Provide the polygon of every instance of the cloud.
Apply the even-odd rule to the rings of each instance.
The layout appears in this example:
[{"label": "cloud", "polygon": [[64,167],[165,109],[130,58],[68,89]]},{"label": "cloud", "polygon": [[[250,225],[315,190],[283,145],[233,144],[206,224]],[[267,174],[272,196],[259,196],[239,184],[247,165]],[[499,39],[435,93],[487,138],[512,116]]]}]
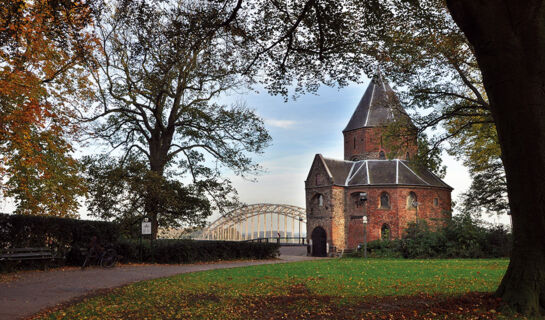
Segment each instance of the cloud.
[{"label": "cloud", "polygon": [[291,120],[287,120],[269,119],[264,119],[265,123],[270,126],[282,128],[286,129],[291,127],[296,124],[296,121]]}]

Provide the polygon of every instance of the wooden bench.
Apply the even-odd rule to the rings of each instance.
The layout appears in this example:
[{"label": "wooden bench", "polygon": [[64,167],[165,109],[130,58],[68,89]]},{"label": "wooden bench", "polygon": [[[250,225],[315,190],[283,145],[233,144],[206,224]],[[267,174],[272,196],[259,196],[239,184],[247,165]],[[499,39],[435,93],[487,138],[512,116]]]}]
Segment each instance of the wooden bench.
[{"label": "wooden bench", "polygon": [[348,255],[353,253],[356,251],[353,249],[343,249],[340,254],[340,257],[342,257],[347,254],[348,254]]},{"label": "wooden bench", "polygon": [[0,250],[0,263],[11,262],[18,262],[32,260],[38,260],[45,261],[44,268],[48,268],[48,263],[55,260],[53,253],[49,248],[42,247],[40,248],[12,248],[4,249]]}]

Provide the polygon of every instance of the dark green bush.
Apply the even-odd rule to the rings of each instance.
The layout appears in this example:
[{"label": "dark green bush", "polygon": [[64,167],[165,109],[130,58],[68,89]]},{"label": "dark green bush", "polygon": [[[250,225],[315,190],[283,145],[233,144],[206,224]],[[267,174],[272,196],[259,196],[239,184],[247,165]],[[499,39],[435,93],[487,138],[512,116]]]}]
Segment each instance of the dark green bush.
[{"label": "dark green bush", "polygon": [[119,229],[117,224],[109,222],[72,219],[43,216],[15,215],[0,214],[0,248],[19,247],[47,247],[58,250],[64,253],[70,248],[74,246],[85,246],[89,243],[91,236],[97,236],[102,242],[115,242],[119,235]]},{"label": "dark green bush", "polygon": [[[413,223],[408,226],[402,239],[387,241],[380,240],[368,242],[368,253],[370,257],[384,257],[395,258],[399,257],[420,259],[425,258],[490,258],[509,257],[511,249],[511,235],[503,226],[485,227],[469,216],[463,215],[455,217],[437,230],[432,230],[425,221],[421,221],[417,224]],[[363,252],[361,250],[353,255],[362,256]]]},{"label": "dark green bush", "polygon": [[[0,214],[0,248],[19,247],[48,247],[56,251],[57,256],[66,258],[64,263],[68,265],[81,265],[85,257],[82,254],[80,248],[87,248],[92,236],[96,236],[102,244],[111,243],[122,258],[121,262],[140,262],[140,245],[138,240],[120,239],[120,229],[118,224],[110,222],[71,219],[42,216],[12,215]],[[275,257],[278,253],[278,244],[269,243],[177,240],[153,240],[153,258],[149,239],[142,243],[142,257],[144,262],[171,263],[185,263],[240,259],[263,259]],[[22,267],[23,263],[17,266]]]},{"label": "dark green bush", "polygon": [[[369,242],[367,247],[368,251],[370,257],[379,258],[402,258],[401,245],[401,241],[397,240],[379,240],[377,241],[373,241]],[[361,256],[364,252],[360,251],[356,254]]]},{"label": "dark green bush", "polygon": [[141,246],[139,240],[121,240],[116,243],[116,250],[121,257],[121,262],[136,262],[140,261],[140,249],[142,252],[142,262],[173,263],[173,264],[182,263],[186,263],[241,259],[263,259],[277,257],[279,245],[274,243],[231,242],[227,241],[205,241],[183,240],[153,240],[153,259],[151,244],[150,240],[144,240]]}]

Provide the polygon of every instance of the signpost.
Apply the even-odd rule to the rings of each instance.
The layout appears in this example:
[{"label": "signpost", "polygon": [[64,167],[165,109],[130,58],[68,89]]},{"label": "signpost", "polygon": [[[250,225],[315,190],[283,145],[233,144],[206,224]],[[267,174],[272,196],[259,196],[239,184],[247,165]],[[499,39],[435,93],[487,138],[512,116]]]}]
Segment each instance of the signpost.
[{"label": "signpost", "polygon": [[142,223],[142,235],[151,235],[152,233],[152,223],[148,221],[148,217],[147,219],[146,217]]},{"label": "signpost", "polygon": [[141,263],[143,259],[142,254],[143,256],[142,239],[144,235],[150,235],[151,241],[150,245],[151,249],[152,261],[153,263],[153,243],[152,228],[152,224],[147,217],[143,219],[141,226],[140,249],[140,261]]}]

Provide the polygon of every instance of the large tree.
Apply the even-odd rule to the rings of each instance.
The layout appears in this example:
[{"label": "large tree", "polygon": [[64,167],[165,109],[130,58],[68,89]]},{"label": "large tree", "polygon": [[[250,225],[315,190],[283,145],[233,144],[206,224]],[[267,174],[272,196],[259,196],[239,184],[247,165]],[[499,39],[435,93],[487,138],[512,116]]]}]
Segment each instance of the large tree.
[{"label": "large tree", "polygon": [[494,1],[448,0],[447,4],[453,17],[470,42],[482,73],[484,85],[489,99],[502,153],[502,159],[505,169],[513,226],[514,243],[510,264],[499,288],[497,294],[519,310],[532,314],[545,314],[545,173],[545,93],[543,89],[545,82],[545,2],[536,0],[514,1]]},{"label": "large tree", "polygon": [[79,166],[72,156],[71,136],[77,129],[71,121],[73,102],[85,101],[88,94],[87,75],[80,66],[92,49],[92,36],[87,30],[93,19],[93,10],[88,4],[76,1],[41,1],[5,0],[0,2],[0,192],[15,199],[17,205],[16,213],[41,214],[62,216],[75,215],[78,207],[78,196],[84,194],[83,180],[79,177]]},{"label": "large tree", "polygon": [[[241,35],[243,26],[231,24],[233,14],[238,10],[237,6],[226,6],[212,2],[163,2],[161,6],[144,1],[110,1],[98,24],[101,54],[97,59],[98,71],[93,74],[98,87],[98,112],[86,121],[99,121],[93,135],[110,143],[111,147],[123,149],[123,158],[139,156],[146,160],[154,176],[163,177],[169,174],[187,174],[198,189],[208,193],[215,209],[225,212],[229,204],[227,194],[232,192],[228,180],[222,178],[221,169],[226,167],[241,175],[255,172],[260,169],[251,159],[251,153],[261,153],[270,139],[261,119],[250,109],[241,104],[224,105],[217,102],[218,96],[247,84],[239,76],[243,71],[249,72],[244,55],[238,50],[245,40]],[[162,199],[150,183],[144,204],[144,211],[153,221],[153,233],[157,234],[158,221],[167,221]]]}]

